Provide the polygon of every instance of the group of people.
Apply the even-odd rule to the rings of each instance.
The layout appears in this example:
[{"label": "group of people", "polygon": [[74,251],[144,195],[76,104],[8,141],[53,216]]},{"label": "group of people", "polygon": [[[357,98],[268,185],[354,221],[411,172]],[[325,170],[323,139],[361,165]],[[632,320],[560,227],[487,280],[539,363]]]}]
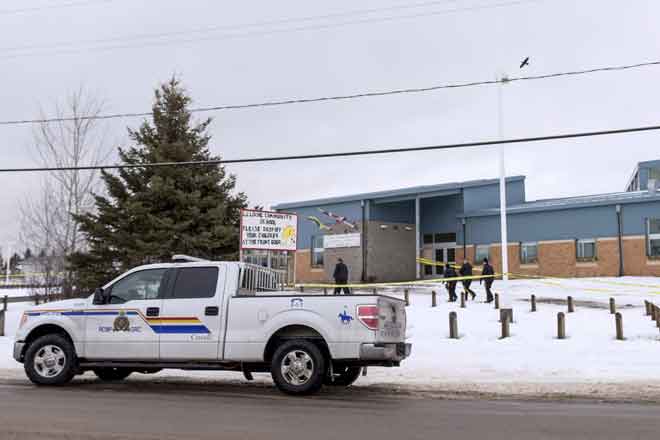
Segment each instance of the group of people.
[{"label": "group of people", "polygon": [[[449,301],[454,302],[458,300],[456,292],[457,281],[451,278],[464,277],[471,277],[473,274],[473,268],[469,261],[465,259],[457,274],[452,264],[445,264],[444,278],[450,278],[445,284],[449,294]],[[349,276],[348,268],[341,258],[339,258],[334,270],[333,277],[335,281],[335,285],[334,294],[337,295],[341,293],[350,294],[350,291],[347,285]],[[485,282],[486,298],[486,302],[490,304],[494,299],[491,289],[494,281],[494,270],[486,257],[483,261],[482,274],[484,278],[480,278],[480,284]],[[476,300],[476,293],[471,289],[472,279],[466,279],[461,281],[466,295],[471,295],[472,300]]]},{"label": "group of people", "polygon": [[[480,278],[480,284],[485,282],[486,298],[486,302],[490,304],[494,299],[491,289],[494,281],[494,270],[487,258],[483,259],[482,276],[487,278]],[[457,274],[452,264],[445,264],[444,278],[452,278],[465,277],[471,277],[473,274],[473,268],[468,260],[465,259]],[[456,292],[457,280],[451,280],[444,282],[448,291],[450,303],[458,300]],[[467,295],[470,294],[473,301],[476,297],[476,293],[471,289],[472,279],[466,279],[461,281],[467,300]]]}]

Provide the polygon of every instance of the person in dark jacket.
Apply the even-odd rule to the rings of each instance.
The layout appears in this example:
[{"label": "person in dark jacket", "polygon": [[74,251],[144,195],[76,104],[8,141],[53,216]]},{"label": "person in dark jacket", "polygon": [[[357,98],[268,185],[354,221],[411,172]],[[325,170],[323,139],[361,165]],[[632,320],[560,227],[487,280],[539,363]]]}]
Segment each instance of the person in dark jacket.
[{"label": "person in dark jacket", "polygon": [[342,285],[346,285],[348,281],[348,267],[344,263],[342,258],[339,258],[334,270],[333,276],[336,286],[334,290],[334,295],[339,295],[343,289],[344,294],[350,294],[349,287],[341,287]]},{"label": "person in dark jacket", "polygon": [[[455,302],[457,299],[456,290],[456,286],[457,282],[455,281],[448,281],[444,283],[448,291],[449,295],[449,302]],[[456,272],[451,264],[446,264],[444,274],[444,278],[453,278],[457,276]]]},{"label": "person in dark jacket", "polygon": [[489,263],[488,259],[484,258],[483,262],[482,275],[485,276],[489,276],[491,277],[481,279],[479,283],[484,282],[487,296],[486,302],[489,303],[493,301],[494,299],[491,289],[492,285],[494,281],[494,269]]},{"label": "person in dark jacket", "polygon": [[[465,259],[459,271],[460,276],[464,277],[468,277],[473,275],[473,270],[472,266],[467,259]],[[467,300],[467,294],[470,294],[473,301],[476,297],[476,293],[472,290],[470,288],[472,280],[463,280],[462,282],[466,295]]]}]

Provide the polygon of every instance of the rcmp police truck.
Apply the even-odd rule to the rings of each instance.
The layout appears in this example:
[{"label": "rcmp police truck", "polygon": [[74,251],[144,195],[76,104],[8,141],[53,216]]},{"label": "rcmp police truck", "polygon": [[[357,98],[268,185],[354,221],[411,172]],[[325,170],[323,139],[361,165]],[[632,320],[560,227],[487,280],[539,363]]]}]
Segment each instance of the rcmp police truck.
[{"label": "rcmp police truck", "polygon": [[103,381],[121,380],[133,373],[155,373],[165,368],[188,370],[225,370],[242,372],[249,381],[253,372],[269,372],[279,390],[291,394],[308,394],[316,392],[324,385],[348,386],[358,378],[363,368],[369,366],[395,367],[410,354],[411,345],[405,342],[406,318],[404,303],[398,299],[380,295],[357,295],[327,296],[319,294],[294,294],[281,288],[275,271],[243,263],[206,261],[175,255],[174,262],[137,267],[116,278],[87,298],[47,303],[24,312],[16,336],[13,358],[22,363],[29,379],[37,385],[58,385],[67,383],[75,376],[91,370]]}]

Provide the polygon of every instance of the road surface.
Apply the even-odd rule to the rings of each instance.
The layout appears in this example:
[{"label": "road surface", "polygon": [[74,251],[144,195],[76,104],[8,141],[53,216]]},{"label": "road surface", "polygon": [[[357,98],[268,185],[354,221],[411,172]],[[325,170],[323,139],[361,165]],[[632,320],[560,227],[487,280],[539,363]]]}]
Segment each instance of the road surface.
[{"label": "road surface", "polygon": [[64,388],[38,388],[21,381],[0,381],[0,437],[4,440],[22,439],[91,440],[136,440],[257,439],[261,440],[296,439],[314,440],[371,439],[449,439],[453,440],[474,439],[505,440],[528,439],[660,439],[660,407],[651,405],[513,401],[451,400],[382,394],[361,388],[327,391],[315,397],[297,398],[283,396],[267,385],[175,385],[160,383],[129,382],[109,385],[97,382],[77,382]]}]

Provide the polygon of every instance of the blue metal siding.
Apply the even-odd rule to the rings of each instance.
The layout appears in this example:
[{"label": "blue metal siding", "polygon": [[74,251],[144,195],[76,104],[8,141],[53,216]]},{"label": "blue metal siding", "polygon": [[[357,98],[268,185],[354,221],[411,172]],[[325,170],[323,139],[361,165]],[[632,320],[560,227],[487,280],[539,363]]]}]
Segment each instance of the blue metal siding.
[{"label": "blue metal siding", "polygon": [[622,205],[622,227],[624,235],[646,235],[646,218],[660,218],[660,202],[652,202],[632,204]]},{"label": "blue metal siding", "polygon": [[397,223],[415,224],[415,200],[406,200],[406,201],[387,203],[377,203],[371,202],[370,220]]},{"label": "blue metal siding", "polygon": [[[464,212],[477,211],[475,210],[490,208],[497,208],[500,206],[499,193],[499,184],[494,184],[475,187],[465,188],[463,192],[464,194]],[[515,181],[507,182],[506,186],[507,194],[507,205],[520,204],[525,202],[525,192],[524,179]]]},{"label": "blue metal siding", "polygon": [[[551,211],[530,212],[517,214],[512,214],[507,217],[509,242],[539,241],[546,240],[562,240],[583,238],[612,237],[617,235],[617,223],[615,206],[593,207]],[[467,242],[473,244],[486,244],[500,242],[500,216],[493,216],[469,218],[467,222]]]},{"label": "blue metal siding", "polygon": [[355,202],[332,204],[292,209],[282,210],[284,211],[298,214],[298,226],[297,249],[309,249],[311,246],[311,236],[318,235],[323,233],[313,221],[307,219],[308,216],[314,216],[321,220],[324,224],[331,225],[335,223],[333,219],[320,212],[319,208],[347,218],[351,222],[356,223],[360,226],[362,219],[362,209],[360,201]]},{"label": "blue metal siding", "polygon": [[420,202],[421,213],[420,224],[420,229],[422,234],[440,232],[457,232],[457,226],[460,221],[456,217],[462,210],[462,199],[460,195],[454,195],[452,196],[423,199]]}]

